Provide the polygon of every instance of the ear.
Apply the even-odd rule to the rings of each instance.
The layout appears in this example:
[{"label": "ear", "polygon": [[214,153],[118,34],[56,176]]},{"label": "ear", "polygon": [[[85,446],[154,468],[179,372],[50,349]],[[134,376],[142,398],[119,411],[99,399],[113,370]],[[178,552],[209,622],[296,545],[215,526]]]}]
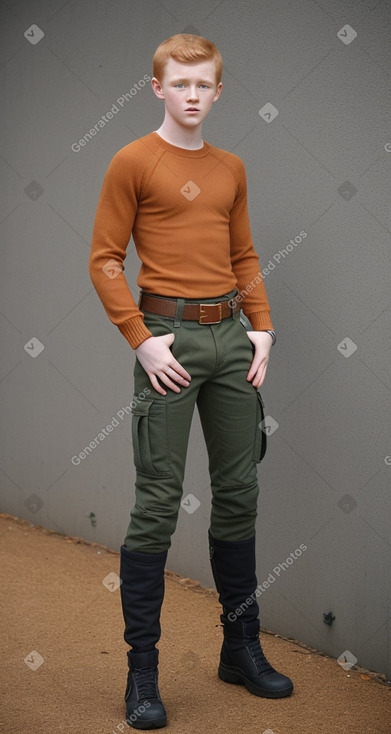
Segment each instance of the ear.
[{"label": "ear", "polygon": [[154,92],[156,96],[160,99],[165,99],[161,84],[160,84],[159,80],[155,77],[154,76],[151,80],[151,85]]},{"label": "ear", "polygon": [[216,93],[214,97],[213,102],[216,102],[219,98],[221,94],[223,87],[223,86],[222,82],[218,82],[220,83],[217,86]]}]

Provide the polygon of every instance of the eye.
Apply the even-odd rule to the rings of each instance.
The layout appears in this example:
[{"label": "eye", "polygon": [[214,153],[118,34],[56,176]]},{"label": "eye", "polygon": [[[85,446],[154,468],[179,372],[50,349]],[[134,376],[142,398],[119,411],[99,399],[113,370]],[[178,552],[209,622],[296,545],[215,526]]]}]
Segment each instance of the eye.
[{"label": "eye", "polygon": [[174,86],[177,87],[184,87],[184,84],[182,83],[178,83]]},{"label": "eye", "polygon": [[209,88],[209,86],[205,84],[202,84],[199,86],[207,89]]}]

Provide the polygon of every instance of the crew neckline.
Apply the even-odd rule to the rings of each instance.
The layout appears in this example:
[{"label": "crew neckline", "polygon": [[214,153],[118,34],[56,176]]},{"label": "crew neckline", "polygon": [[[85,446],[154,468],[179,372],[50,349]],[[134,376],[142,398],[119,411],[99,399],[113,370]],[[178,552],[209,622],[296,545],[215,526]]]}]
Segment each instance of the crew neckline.
[{"label": "crew neckline", "polygon": [[150,134],[153,135],[157,141],[163,148],[176,154],[181,155],[187,157],[202,157],[208,154],[209,149],[209,145],[204,139],[202,148],[194,149],[189,149],[174,145],[170,143],[160,136],[160,134],[154,131]]}]

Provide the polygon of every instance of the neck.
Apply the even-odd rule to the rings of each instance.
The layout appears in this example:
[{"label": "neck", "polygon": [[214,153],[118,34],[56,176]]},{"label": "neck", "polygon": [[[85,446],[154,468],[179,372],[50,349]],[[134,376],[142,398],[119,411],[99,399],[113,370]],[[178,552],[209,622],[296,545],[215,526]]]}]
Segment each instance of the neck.
[{"label": "neck", "polygon": [[175,146],[193,150],[200,149],[203,147],[202,131],[202,123],[195,127],[191,128],[186,128],[180,125],[174,120],[171,118],[166,116],[161,126],[156,131],[165,141]]}]

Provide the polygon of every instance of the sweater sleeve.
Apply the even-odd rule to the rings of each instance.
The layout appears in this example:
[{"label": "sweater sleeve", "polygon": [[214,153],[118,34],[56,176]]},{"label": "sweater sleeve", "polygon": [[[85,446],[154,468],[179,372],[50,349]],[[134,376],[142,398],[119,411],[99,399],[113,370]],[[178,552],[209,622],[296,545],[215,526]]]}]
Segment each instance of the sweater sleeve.
[{"label": "sweater sleeve", "polygon": [[237,164],[236,172],[237,192],[230,216],[230,231],[231,265],[237,281],[237,286],[241,299],[241,307],[248,318],[254,330],[274,329],[270,317],[270,308],[260,268],[259,258],[255,250],[252,238],[249,219],[247,197],[247,185],[245,168],[241,159],[235,156]]},{"label": "sweater sleeve", "polygon": [[94,223],[89,260],[89,271],[90,277],[106,312],[112,323],[116,324],[120,331],[134,349],[146,339],[152,335],[145,325],[143,315],[136,305],[123,272],[127,249],[137,211],[142,170],[136,160],[133,164],[126,146],[113,157],[105,175],[100,194]]}]

